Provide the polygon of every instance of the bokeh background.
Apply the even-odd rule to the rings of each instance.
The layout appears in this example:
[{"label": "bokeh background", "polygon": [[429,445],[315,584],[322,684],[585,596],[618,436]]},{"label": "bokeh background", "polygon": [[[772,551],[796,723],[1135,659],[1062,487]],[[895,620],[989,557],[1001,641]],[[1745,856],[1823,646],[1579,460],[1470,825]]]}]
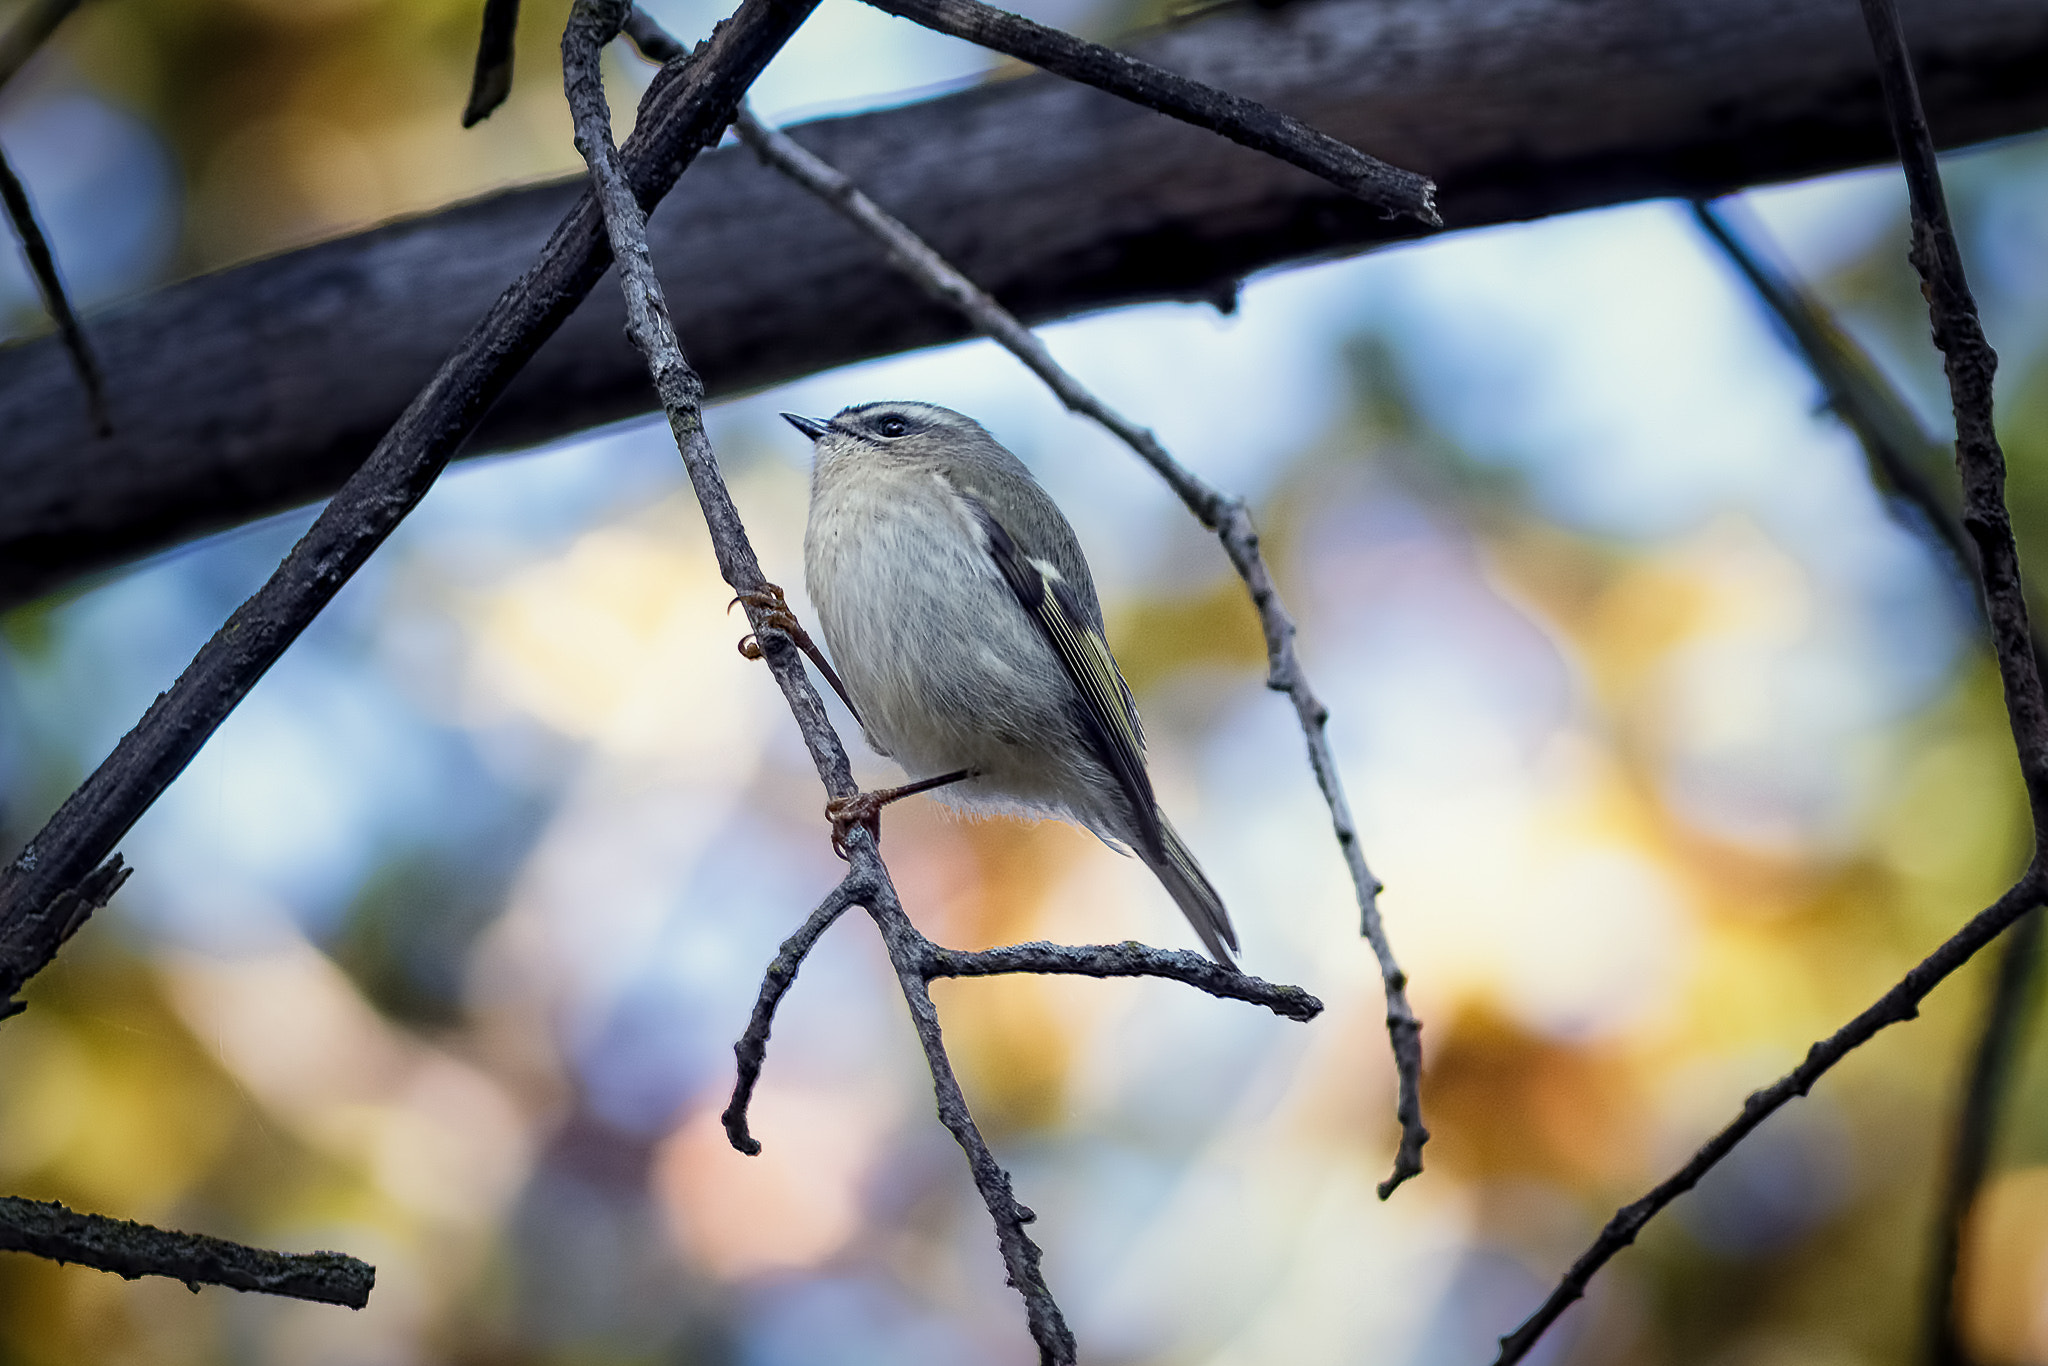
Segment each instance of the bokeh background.
[{"label": "bokeh background", "polygon": [[[1252,496],[1319,687],[1426,1033],[1427,1175],[1379,1203],[1395,1133],[1380,989],[1288,708],[1264,689],[1256,625],[1217,549],[1127,452],[1063,413],[1006,356],[978,343],[853,368],[716,408],[710,427],[771,576],[798,587],[807,449],[773,414],[916,396],[975,413],[1025,458],[1072,515],[1100,575],[1114,643],[1147,716],[1161,795],[1235,910],[1250,971],[1306,985],[1331,1007],[1307,1028],[1163,983],[1009,980],[940,985],[942,1016],[970,1098],[1038,1221],[1049,1277],[1092,1363],[1481,1363],[1605,1220],[2005,885],[2028,851],[1996,681],[1954,571],[1887,507],[1809,376],[1679,205],[1647,204],[1468,234],[1254,281],[1235,315],[1164,305],[1049,328],[1055,353],[1211,479]],[[665,428],[643,422],[454,469],[126,841],[136,878],[30,989],[31,1011],[0,1029],[0,1190],[286,1248],[339,1247],[377,1263],[378,1290],[360,1314],[0,1256],[0,1363],[666,1363],[891,1366],[1035,1359],[960,1155],[933,1118],[928,1081],[871,928],[851,917],[823,941],[782,1010],[756,1111],[761,1157],[731,1152],[716,1121],[760,969],[835,877],[814,777],[766,673],[746,660]],[[555,54],[562,0],[528,0],[513,100],[476,131],[458,129],[478,17],[475,0],[97,0],[0,98],[0,136],[34,195],[85,304],[575,165]],[[1934,1192],[1988,974],[1978,963],[1779,1116],[1615,1262],[1540,1351],[1550,1362],[1881,1363],[1912,1357]],[[304,511],[197,544],[0,619],[0,835],[22,842],[306,524]],[[887,850],[914,918],[944,942],[1189,940],[1144,870],[1066,826],[957,822],[915,802],[890,811]],[[1993,343],[2023,549],[2048,554],[2048,143],[2035,138],[1950,158],[1950,190]],[[1879,170],[1750,194],[1747,207],[1939,432],[1947,405],[1911,276],[1896,173]],[[2048,1363],[2048,1045],[2032,1026],[1967,1249],[1966,1336],[1987,1363]],[[986,75],[985,56],[844,0],[829,0],[758,88],[772,118],[850,109]],[[1046,0],[1033,15],[1106,36],[1161,12]],[[26,276],[0,260],[0,318],[14,337],[43,329]],[[653,5],[680,34],[708,31],[708,3]],[[647,73],[617,57],[618,105]]]}]

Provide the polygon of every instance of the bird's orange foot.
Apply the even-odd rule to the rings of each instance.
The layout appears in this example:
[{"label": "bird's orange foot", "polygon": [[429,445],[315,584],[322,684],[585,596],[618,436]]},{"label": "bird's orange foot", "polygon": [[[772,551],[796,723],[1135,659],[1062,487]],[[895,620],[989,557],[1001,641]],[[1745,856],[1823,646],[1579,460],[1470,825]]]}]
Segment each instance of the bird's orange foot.
[{"label": "bird's orange foot", "polygon": [[855,827],[866,828],[879,848],[880,840],[880,820],[882,808],[898,795],[891,789],[872,792],[859,792],[852,796],[831,799],[826,805],[825,813],[832,826],[832,847],[841,860],[851,860],[844,841]]},{"label": "bird's orange foot", "polygon": [[[783,590],[773,583],[764,583],[760,588],[739,594],[728,604],[728,608],[744,603],[761,614],[759,628],[780,631],[808,655],[817,656],[817,648],[789,606]],[[739,651],[745,658],[757,660],[764,656],[756,634],[750,633],[739,641]]]}]

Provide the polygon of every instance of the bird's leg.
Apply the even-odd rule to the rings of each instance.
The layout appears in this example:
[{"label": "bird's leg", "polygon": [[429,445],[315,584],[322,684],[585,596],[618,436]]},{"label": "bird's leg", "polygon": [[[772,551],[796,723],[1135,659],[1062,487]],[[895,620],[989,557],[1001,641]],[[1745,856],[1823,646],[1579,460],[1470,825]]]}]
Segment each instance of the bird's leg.
[{"label": "bird's leg", "polygon": [[963,769],[900,786],[857,793],[849,797],[831,799],[826,806],[826,814],[833,827],[832,841],[834,850],[843,859],[848,857],[843,841],[846,834],[857,825],[866,827],[879,845],[880,838],[880,816],[883,807],[900,799],[922,793],[976,776],[975,770]]},{"label": "bird's leg", "polygon": [[[764,583],[760,588],[739,594],[728,605],[728,613],[733,605],[745,603],[763,613],[762,627],[783,632],[814,664],[857,721],[860,715],[846,689],[827,658],[802,626],[788,605],[783,590],[771,583]],[[740,653],[748,659],[757,660],[763,657],[757,636],[751,633],[741,639],[738,646]]]}]

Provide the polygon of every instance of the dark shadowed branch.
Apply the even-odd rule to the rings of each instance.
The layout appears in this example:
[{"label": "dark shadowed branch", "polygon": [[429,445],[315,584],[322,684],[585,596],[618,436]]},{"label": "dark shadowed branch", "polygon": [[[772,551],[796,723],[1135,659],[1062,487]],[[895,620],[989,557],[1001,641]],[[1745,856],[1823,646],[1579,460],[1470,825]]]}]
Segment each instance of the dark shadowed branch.
[{"label": "dark shadowed branch", "polygon": [[1399,1081],[1397,1110],[1402,1135],[1392,1173],[1379,1189],[1382,1199],[1421,1168],[1421,1149],[1429,1137],[1420,1110],[1420,1023],[1405,998],[1406,978],[1391,950],[1376,903],[1380,885],[1367,866],[1326,732],[1328,712],[1311,689],[1294,647],[1295,626],[1271,581],[1246,504],[1211,487],[1172,457],[1152,432],[1113,410],[1060,366],[1031,331],[897,219],[884,212],[846,176],[743,108],[735,125],[742,139],[769,163],[817,195],[875,240],[890,260],[936,298],[961,312],[977,329],[1007,349],[1043,381],[1070,410],[1092,419],[1126,443],[1166,481],[1201,523],[1215,533],[1245,583],[1260,619],[1268,650],[1268,685],[1292,701],[1352,880],[1364,932],[1379,960],[1387,1000],[1388,1020]]},{"label": "dark shadowed branch", "polygon": [[0,87],[4,87],[42,46],[68,16],[78,7],[82,0],[31,0],[8,30],[0,36]]},{"label": "dark shadowed branch", "polygon": [[[1814,297],[1756,247],[1761,232],[1753,223],[1737,230],[1722,210],[1696,200],[1693,207],[1700,224],[1737,266],[1787,332],[1826,391],[1829,405],[1860,439],[1877,486],[1911,507],[1908,524],[1933,536],[1948,553],[1957,572],[1976,586],[1975,550],[1950,504],[1929,478],[1937,457],[1946,455],[1920,426],[1905,398]],[[1984,1179],[2039,968],[2043,917],[2030,914],[2007,938],[1973,1051],[1972,1062],[1958,1107],[1948,1166],[1930,1240],[1923,1321],[1924,1359],[1931,1366],[1964,1366],[1966,1357],[1953,1323],[1956,1280],[1968,1218]],[[2037,672],[2048,672],[2048,653],[2038,626],[2030,634]]]},{"label": "dark shadowed branch", "polygon": [[1390,215],[1406,216],[1431,227],[1443,226],[1435,205],[1436,186],[1425,176],[1391,166],[1257,102],[1202,83],[975,0],[867,0],[877,8],[1187,122],[1307,170]]},{"label": "dark shadowed branch", "polygon": [[1969,539],[2035,834],[2035,853],[2028,869],[2014,886],[1835,1035],[1814,1045],[1800,1067],[1748,1099],[1740,1116],[1705,1145],[1677,1174],[1617,1213],[1539,1309],[1502,1341],[1497,1366],[1520,1360],[1615,1254],[1630,1244],[1648,1221],[1701,1178],[1770,1114],[1807,1090],[1833,1065],[1886,1026],[1912,1019],[1926,994],[2042,902],[2048,879],[2042,856],[2042,832],[2048,813],[2048,710],[2035,660],[2018,557],[2003,496],[2004,462],[1992,425],[1992,380],[1997,360],[1983,335],[1947,212],[1933,142],[1918,94],[1893,0],[1861,0],[1912,207],[1912,241],[1909,257],[1922,279],[1936,346],[1942,352],[1957,430],[1956,459],[1963,490],[1961,524]]},{"label": "dark shadowed branch", "polygon": [[520,6],[519,0],[485,0],[471,90],[461,118],[462,126],[468,128],[488,117],[509,95],[513,79],[514,46]]},{"label": "dark shadowed branch", "polygon": [[204,1235],[168,1231],[137,1223],[71,1211],[60,1204],[0,1196],[0,1250],[18,1251],[110,1272],[129,1279],[152,1275],[182,1281],[195,1291],[203,1284],[363,1309],[376,1279],[373,1266],[336,1252],[278,1253]]},{"label": "dark shadowed branch", "polygon": [[1744,277],[1783,329],[1821,386],[1828,406],[1857,438],[1865,453],[1872,479],[1880,490],[1912,505],[1925,530],[1933,532],[1961,576],[1975,584],[1975,552],[1954,510],[1954,495],[1936,487],[1931,472],[1950,461],[1950,449],[1927,434],[1907,401],[1868,354],[1836,322],[1825,307],[1772,260],[1759,224],[1734,220],[1739,207],[1695,200],[1692,205],[1697,223]]},{"label": "dark shadowed branch", "polygon": [[[273,663],[420,499],[516,371],[589,291],[610,260],[601,217],[586,194],[564,219],[531,269],[505,292],[407,409],[258,593],[241,606],[127,736],[0,876],[0,986],[22,982],[53,952],[51,903],[105,861],[115,845]],[[744,0],[732,18],[720,25],[698,61],[664,70],[649,87],[622,163],[635,196],[647,204],[660,200],[700,150],[720,137],[747,85],[808,15],[816,0]]]},{"label": "dark shadowed branch", "polygon": [[[37,221],[26,189],[0,150],[0,198],[45,305],[86,394],[88,413],[94,430],[103,436],[111,433],[100,370],[67,295],[46,237]],[[0,88],[5,86],[78,4],[81,0],[35,0],[0,39]]]}]

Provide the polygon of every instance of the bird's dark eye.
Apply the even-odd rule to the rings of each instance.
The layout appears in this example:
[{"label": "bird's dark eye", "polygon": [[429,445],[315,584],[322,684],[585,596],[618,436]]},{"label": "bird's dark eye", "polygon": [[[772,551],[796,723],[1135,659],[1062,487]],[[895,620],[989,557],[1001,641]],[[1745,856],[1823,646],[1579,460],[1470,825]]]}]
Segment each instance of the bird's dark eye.
[{"label": "bird's dark eye", "polygon": [[890,415],[879,418],[875,424],[875,430],[879,435],[892,438],[906,435],[910,429],[909,423],[900,416]]}]

